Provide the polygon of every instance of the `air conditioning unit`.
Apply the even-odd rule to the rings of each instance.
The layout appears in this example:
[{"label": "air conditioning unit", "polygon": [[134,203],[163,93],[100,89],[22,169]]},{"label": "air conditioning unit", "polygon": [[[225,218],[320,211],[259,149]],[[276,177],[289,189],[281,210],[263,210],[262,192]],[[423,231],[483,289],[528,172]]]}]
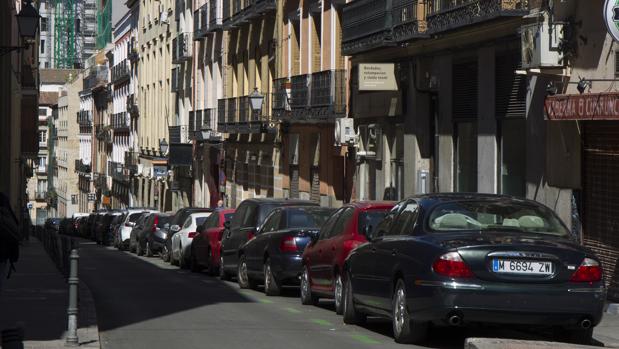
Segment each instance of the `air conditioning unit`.
[{"label": "air conditioning unit", "polygon": [[356,136],[354,130],[354,120],[351,118],[337,118],[335,125],[335,143],[338,145],[354,143]]},{"label": "air conditioning unit", "polygon": [[549,23],[546,21],[538,23],[523,25],[521,28],[521,52],[522,68],[526,69],[537,68],[545,68],[562,67],[565,65],[563,61],[563,52],[559,49],[563,39],[563,35],[564,23]]}]

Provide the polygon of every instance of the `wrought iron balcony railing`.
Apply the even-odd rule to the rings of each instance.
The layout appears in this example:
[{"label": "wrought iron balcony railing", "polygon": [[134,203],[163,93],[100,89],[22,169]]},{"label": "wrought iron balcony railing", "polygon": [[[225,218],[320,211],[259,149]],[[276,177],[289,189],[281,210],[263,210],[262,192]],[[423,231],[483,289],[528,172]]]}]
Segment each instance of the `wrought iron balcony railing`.
[{"label": "wrought iron balcony railing", "polygon": [[179,89],[181,84],[180,83],[180,67],[176,67],[172,69],[171,82],[171,92],[177,92]]},{"label": "wrought iron balcony railing", "polygon": [[[230,0],[228,1],[224,0],[224,13],[223,28],[227,30],[231,28],[236,27],[245,23],[252,19],[260,17],[270,12],[275,11],[276,7],[276,0]],[[229,1],[229,5],[225,3]]]},{"label": "wrought iron balcony railing", "polygon": [[83,110],[77,112],[77,121],[80,126],[91,126],[92,124],[92,115],[91,111]]},{"label": "wrought iron balcony railing", "polygon": [[223,13],[222,3],[229,3],[229,0],[208,0],[209,11],[208,12],[208,20],[209,24],[206,32],[211,32],[218,31],[222,29],[223,17],[222,19]]},{"label": "wrought iron balcony railing", "polygon": [[129,43],[128,50],[128,59],[133,62],[137,61],[139,58],[139,45],[137,39],[134,37],[132,37]]},{"label": "wrought iron balcony railing", "polygon": [[139,161],[139,152],[131,151],[126,151],[124,155],[124,158],[125,168],[132,172],[136,172],[137,170],[138,165]]},{"label": "wrought iron balcony railing", "polygon": [[281,118],[286,116],[291,110],[289,102],[290,98],[291,84],[290,80],[287,78],[282,78],[273,80],[273,86],[272,101],[273,105],[272,110],[274,118]]},{"label": "wrought iron balcony railing", "polygon": [[91,67],[89,72],[83,80],[83,90],[90,90],[95,88],[102,87],[106,86],[108,82],[108,67],[105,65],[98,65]]},{"label": "wrought iron balcony railing", "polygon": [[307,75],[300,75],[291,77],[291,89],[289,102],[291,113],[273,113],[281,117],[290,115],[295,120],[328,119],[333,119],[337,117],[342,117],[346,112],[346,72],[343,70],[328,70]]},{"label": "wrought iron balcony railing", "polygon": [[125,171],[125,166],[121,163],[114,162],[110,162],[109,165],[109,169],[110,173],[109,173],[113,180],[119,181],[122,182],[129,182],[130,176],[128,175],[128,171]]},{"label": "wrought iron balcony railing", "polygon": [[190,143],[189,132],[189,125],[178,125],[176,126],[168,126],[169,134],[170,144],[183,144]]},{"label": "wrought iron balcony railing", "polygon": [[129,79],[129,66],[128,61],[125,59],[118,64],[112,67],[112,81],[115,85],[116,84],[123,82]]},{"label": "wrought iron balcony railing", "polygon": [[193,20],[194,18],[194,33],[193,40],[199,40],[205,37],[208,33],[209,17],[208,19],[209,5],[210,4],[206,3],[201,6],[198,10],[194,11]]},{"label": "wrought iron balcony railing", "polygon": [[122,113],[117,113],[112,115],[112,121],[111,119],[112,128],[116,131],[129,130],[131,126],[130,119],[126,112],[120,112]]},{"label": "wrought iron balcony railing", "polygon": [[[249,95],[218,100],[219,114],[218,131],[230,133],[250,133],[263,132],[270,119],[269,115],[270,107],[270,100],[268,96],[264,98],[261,111],[252,111]],[[213,110],[211,115],[216,112]]]},{"label": "wrought iron balcony railing", "polygon": [[127,106],[127,111],[133,116],[138,116],[139,114],[139,108],[137,104],[137,99],[134,94],[131,94],[127,96],[127,103],[126,108]]},{"label": "wrought iron balcony railing", "polygon": [[528,12],[528,0],[427,0],[427,28],[428,32],[434,34],[481,22],[492,20],[501,17],[525,16]]},{"label": "wrought iron balcony railing", "polygon": [[179,33],[177,37],[173,39],[172,46],[172,63],[177,64],[184,62],[191,58],[192,54],[192,46],[193,42],[192,39],[193,33],[187,32]]},{"label": "wrought iron balcony railing", "polygon": [[82,160],[81,159],[77,159],[76,161],[75,159],[75,172],[82,173],[90,173],[91,171],[91,165],[89,164],[84,164]]},{"label": "wrought iron balcony railing", "polygon": [[47,191],[36,191],[35,196],[35,200],[38,201],[46,201],[47,197]]}]

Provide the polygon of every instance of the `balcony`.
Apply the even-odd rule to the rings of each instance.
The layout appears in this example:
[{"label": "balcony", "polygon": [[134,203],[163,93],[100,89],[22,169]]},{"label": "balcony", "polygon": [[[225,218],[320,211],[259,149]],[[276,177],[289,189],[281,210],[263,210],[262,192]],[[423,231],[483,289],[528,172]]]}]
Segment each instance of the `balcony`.
[{"label": "balcony", "polygon": [[211,33],[212,32],[219,31],[222,29],[223,17],[222,19],[223,12],[222,5],[222,1],[227,4],[229,3],[229,0],[209,0],[208,3],[209,8],[208,15],[208,25],[207,32]]},{"label": "balcony", "polygon": [[125,171],[125,167],[121,163],[113,162],[108,163],[110,164],[109,171],[110,169],[110,174],[113,180],[126,183],[130,181],[130,176],[128,175],[128,171]]},{"label": "balcony", "polygon": [[453,0],[449,1],[445,0],[427,0],[427,29],[429,33],[434,34],[443,32],[478,23],[492,20],[503,17],[520,17],[528,14],[528,0]]},{"label": "balcony", "polygon": [[273,107],[272,109],[274,118],[284,118],[291,110],[289,102],[289,98],[291,89],[291,81],[287,78],[281,78],[273,80],[273,91],[272,95]]},{"label": "balcony", "polygon": [[97,66],[91,67],[89,72],[83,80],[83,90],[90,90],[107,86],[108,81],[108,67],[105,65],[95,65]]},{"label": "balcony", "polygon": [[129,118],[125,112],[120,112],[122,113],[117,113],[112,115],[111,118],[111,124],[112,128],[115,132],[124,131],[129,131],[131,126],[130,118]]},{"label": "balcony", "polygon": [[105,191],[109,190],[107,183],[107,177],[105,174],[101,173],[94,173],[94,181],[95,188],[102,190],[100,191]]},{"label": "balcony", "polygon": [[171,92],[178,92],[181,84],[180,83],[180,67],[176,67],[172,69],[171,82]]},{"label": "balcony", "polygon": [[126,104],[127,110],[131,116],[135,117],[139,116],[139,108],[137,104],[137,99],[134,94],[130,94],[132,95],[127,96],[127,106]]},{"label": "balcony", "polygon": [[137,39],[134,37],[132,37],[129,43],[128,52],[128,59],[132,62],[136,62],[139,58],[139,45]]},{"label": "balcony", "polygon": [[123,60],[118,64],[112,67],[112,81],[114,84],[118,84],[126,81],[129,79],[130,73],[128,61],[126,59],[124,60]]},{"label": "balcony", "polygon": [[91,111],[83,110],[77,112],[77,121],[80,127],[87,126],[92,126],[92,115]]},{"label": "balcony", "polygon": [[139,161],[139,152],[131,151],[126,151],[124,155],[124,160],[125,168],[131,172],[133,173],[137,172],[138,165]]},{"label": "balcony", "polygon": [[168,126],[169,132],[169,136],[170,144],[185,144],[190,143],[189,130],[189,125],[178,125],[176,126]]},{"label": "balcony", "polygon": [[46,175],[47,173],[48,167],[46,166],[36,166],[36,170],[34,171],[38,174],[36,175]]},{"label": "balcony", "polygon": [[177,37],[173,39],[172,44],[172,63],[179,64],[186,61],[190,59],[192,55],[192,39],[193,33],[189,33],[180,33]]},{"label": "balcony", "polygon": [[35,200],[39,202],[45,202],[47,198],[47,191],[36,191],[35,196]]},{"label": "balcony", "polygon": [[237,27],[255,18],[261,17],[265,14],[276,10],[276,0],[232,0],[226,1],[224,0],[223,13],[223,29],[227,30],[231,28]]},{"label": "balcony", "polygon": [[88,165],[83,163],[81,159],[77,159],[76,161],[75,159],[75,172],[82,173],[90,173],[91,171],[91,166],[89,163]]},{"label": "balcony", "polygon": [[[338,117],[343,117],[346,112],[346,72],[343,70],[329,70],[306,75],[298,75],[291,78],[289,98],[285,88],[280,89],[278,93],[281,97],[274,99],[274,116],[281,118],[289,117],[294,121],[316,121],[333,120]],[[286,111],[287,106],[280,101],[288,98],[290,112]]]},{"label": "balcony", "polygon": [[[251,108],[251,103],[248,95],[247,96],[236,97],[218,100],[218,128],[220,132],[235,133],[256,133],[267,132],[268,125],[270,118],[268,114],[270,109],[268,97],[264,99],[261,112],[253,112]],[[216,111],[212,111],[212,116]]]},{"label": "balcony", "polygon": [[207,36],[208,32],[208,26],[209,22],[208,15],[209,4],[205,2],[205,4],[195,11],[193,16],[194,24],[194,33],[193,37],[196,41],[201,39]]}]

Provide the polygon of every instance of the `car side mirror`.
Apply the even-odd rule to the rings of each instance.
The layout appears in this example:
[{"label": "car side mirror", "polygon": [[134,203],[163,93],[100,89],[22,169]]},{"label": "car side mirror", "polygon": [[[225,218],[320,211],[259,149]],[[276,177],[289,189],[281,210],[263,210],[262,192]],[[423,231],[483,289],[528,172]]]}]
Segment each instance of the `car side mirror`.
[{"label": "car side mirror", "polygon": [[176,225],[172,225],[170,228],[171,231],[176,232],[180,231],[181,229],[179,225],[175,224]]}]

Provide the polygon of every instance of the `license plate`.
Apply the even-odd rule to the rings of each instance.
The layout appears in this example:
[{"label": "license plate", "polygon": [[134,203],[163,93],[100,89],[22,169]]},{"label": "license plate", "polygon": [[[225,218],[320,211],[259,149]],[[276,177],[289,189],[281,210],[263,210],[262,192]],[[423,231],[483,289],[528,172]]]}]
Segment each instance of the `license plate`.
[{"label": "license plate", "polygon": [[493,259],[492,266],[493,272],[500,273],[528,274],[533,275],[549,275],[553,274],[553,266],[552,262],[538,261],[515,260],[501,259]]}]

